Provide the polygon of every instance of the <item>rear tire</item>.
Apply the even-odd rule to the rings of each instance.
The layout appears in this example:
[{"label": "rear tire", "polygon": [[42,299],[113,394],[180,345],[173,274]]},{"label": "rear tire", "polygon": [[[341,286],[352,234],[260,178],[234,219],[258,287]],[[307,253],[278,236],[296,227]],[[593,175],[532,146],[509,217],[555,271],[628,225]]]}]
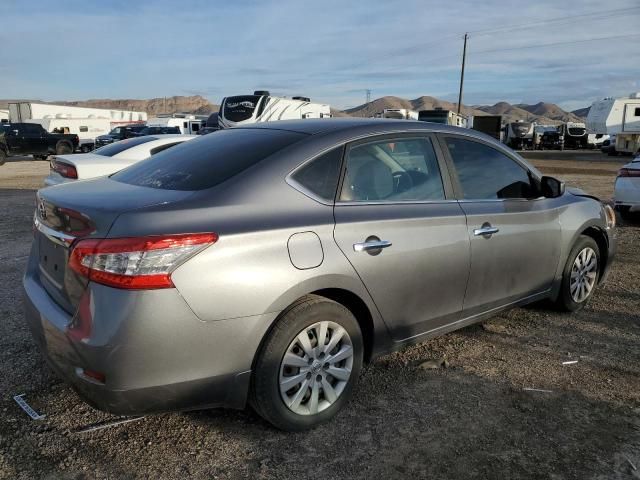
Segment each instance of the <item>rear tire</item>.
[{"label": "rear tire", "polygon": [[6,152],[5,154],[4,150],[0,149],[0,166],[4,165],[6,161],[7,157]]},{"label": "rear tire", "polygon": [[630,211],[632,210],[630,206],[617,206],[616,209],[619,213],[621,218],[626,221],[633,220],[634,218],[634,213]]},{"label": "rear tire", "polygon": [[74,151],[72,147],[69,143],[65,142],[59,142],[56,146],[56,154],[59,155],[63,155],[70,154]]},{"label": "rear tire", "polygon": [[598,246],[594,239],[585,235],[581,235],[576,242],[569,255],[563,273],[561,288],[558,298],[555,303],[560,310],[572,312],[582,309],[588,302],[592,295],[599,280],[600,258],[600,251]]},{"label": "rear tire", "polygon": [[253,375],[249,402],[257,413],[277,428],[287,431],[300,431],[313,428],[332,419],[349,400],[357,383],[363,360],[363,344],[361,332],[357,321],[351,312],[341,304],[317,295],[309,295],[302,298],[286,310],[276,322],[259,352]]}]

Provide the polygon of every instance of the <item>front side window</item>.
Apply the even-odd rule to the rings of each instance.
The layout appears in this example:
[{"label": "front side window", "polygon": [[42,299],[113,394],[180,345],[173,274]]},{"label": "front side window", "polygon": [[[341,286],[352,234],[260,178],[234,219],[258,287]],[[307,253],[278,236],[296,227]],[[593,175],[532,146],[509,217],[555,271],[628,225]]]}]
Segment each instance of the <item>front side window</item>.
[{"label": "front side window", "polygon": [[354,146],[348,150],[345,161],[345,176],[340,197],[340,201],[418,201],[443,200],[445,196],[440,170],[431,140],[427,138],[399,138],[373,142]]},{"label": "front side window", "polygon": [[533,188],[529,172],[515,161],[496,149],[482,143],[450,136],[446,141],[461,186],[464,199],[478,200],[487,199],[534,198],[536,188]]}]

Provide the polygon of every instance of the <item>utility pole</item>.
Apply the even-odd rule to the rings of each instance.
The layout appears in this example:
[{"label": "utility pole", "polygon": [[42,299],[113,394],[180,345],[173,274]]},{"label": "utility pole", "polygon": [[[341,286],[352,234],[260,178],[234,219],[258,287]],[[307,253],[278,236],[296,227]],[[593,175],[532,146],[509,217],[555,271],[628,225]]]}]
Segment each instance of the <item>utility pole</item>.
[{"label": "utility pole", "polygon": [[462,62],[459,93],[457,111],[459,115],[461,112],[462,101],[463,95],[463,90],[464,76],[466,56],[466,51],[468,35],[466,32],[464,36],[464,41]]}]

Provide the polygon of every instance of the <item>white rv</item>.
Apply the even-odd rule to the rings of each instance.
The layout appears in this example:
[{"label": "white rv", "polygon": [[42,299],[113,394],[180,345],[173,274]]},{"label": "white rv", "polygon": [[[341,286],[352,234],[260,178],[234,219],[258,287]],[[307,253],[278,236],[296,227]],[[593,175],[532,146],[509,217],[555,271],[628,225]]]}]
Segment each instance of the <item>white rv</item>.
[{"label": "white rv", "polygon": [[418,112],[406,109],[384,109],[382,113],[381,118],[399,119],[412,120],[418,120]]},{"label": "white rv", "polygon": [[286,98],[271,96],[268,91],[255,91],[253,95],[227,97],[222,101],[218,118],[220,128],[228,128],[252,123],[282,120],[318,118],[331,118],[330,105],[324,104],[312,103],[308,97],[298,97]]},{"label": "white rv", "polygon": [[41,125],[47,132],[52,133],[56,132],[61,133],[69,133],[78,135],[79,139],[79,144],[78,148],[84,153],[94,150],[96,137],[108,134],[111,129],[111,123],[109,119],[103,118],[44,118],[42,119],[27,119],[25,123],[36,123]]},{"label": "white rv", "polygon": [[177,127],[180,131],[181,134],[196,134],[200,129],[206,123],[206,119],[199,118],[195,115],[189,114],[172,114],[174,115],[151,118],[147,120],[147,127],[151,128],[156,127]]},{"label": "white rv", "polygon": [[510,123],[506,126],[504,141],[508,146],[514,149],[525,149],[533,147],[533,140],[535,123],[518,121]]},{"label": "white rv", "polygon": [[432,110],[421,110],[418,114],[418,120],[423,121],[448,125],[456,126],[464,128],[468,128],[468,119],[464,116],[453,111],[440,108],[437,108]]},{"label": "white rv", "polygon": [[36,103],[28,102],[18,102],[14,103],[9,103],[9,118],[11,122],[25,122],[31,119],[62,118],[105,118],[110,121],[112,128],[122,125],[126,125],[136,123],[143,123],[147,120],[147,116],[146,112],[78,107]]},{"label": "white rv", "polygon": [[609,98],[594,102],[590,108],[587,120],[587,126],[592,133],[615,135],[615,150],[611,149],[610,152],[633,154],[640,152],[640,93],[635,93],[626,98],[613,99]]}]

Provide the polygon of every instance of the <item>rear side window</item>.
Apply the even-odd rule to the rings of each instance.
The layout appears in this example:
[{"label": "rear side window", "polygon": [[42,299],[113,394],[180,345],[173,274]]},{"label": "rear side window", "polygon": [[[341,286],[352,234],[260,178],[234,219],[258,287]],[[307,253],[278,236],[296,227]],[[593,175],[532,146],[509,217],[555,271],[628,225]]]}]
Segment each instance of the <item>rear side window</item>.
[{"label": "rear side window", "polygon": [[152,141],[157,140],[155,137],[138,137],[123,140],[100,148],[94,151],[93,153],[103,156],[111,157],[124,151],[130,148]]},{"label": "rear side window", "polygon": [[332,150],[318,157],[305,165],[293,174],[291,178],[312,193],[325,200],[333,201],[336,193],[340,172],[340,167],[343,151],[343,146]]},{"label": "rear side window", "polygon": [[223,182],[243,171],[270,155],[288,146],[305,137],[305,134],[281,130],[261,129],[229,129],[186,142],[181,145],[161,152],[147,160],[133,165],[110,177],[117,181],[134,185],[161,189],[194,191],[210,188]]}]

